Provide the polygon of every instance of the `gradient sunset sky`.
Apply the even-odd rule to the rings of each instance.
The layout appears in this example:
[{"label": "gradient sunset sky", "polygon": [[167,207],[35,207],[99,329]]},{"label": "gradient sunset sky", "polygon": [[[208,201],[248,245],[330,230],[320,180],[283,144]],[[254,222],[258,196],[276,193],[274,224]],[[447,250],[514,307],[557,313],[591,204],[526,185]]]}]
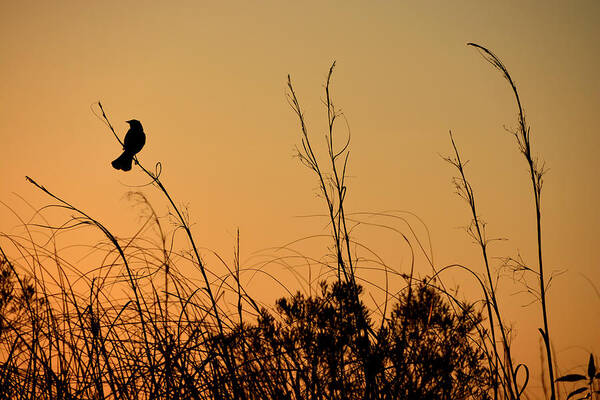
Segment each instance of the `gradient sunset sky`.
[{"label": "gradient sunset sky", "polygon": [[[162,162],[162,179],[177,202],[187,204],[198,242],[231,260],[237,227],[241,230],[242,263],[253,264],[256,252],[328,230],[325,218],[297,218],[326,213],[322,199],[317,196],[317,180],[292,156],[301,138],[297,119],[285,100],[287,74],[291,74],[315,143],[323,152],[326,115],[321,102],[327,70],[336,59],[332,90],[336,105],[344,111],[352,134],[347,205],[349,212],[409,211],[421,218],[429,229],[436,268],[457,262],[483,272],[478,251],[462,228],[470,221],[468,205],[455,194],[451,181],[456,172],[441,158],[452,152],[448,132],[452,130],[467,167],[490,238],[507,238],[490,246],[493,257],[520,256],[535,266],[535,218],[527,164],[506,128],[517,127],[515,102],[507,82],[466,42],[475,42],[490,48],[501,58],[516,81],[531,129],[534,153],[544,159],[548,169],[542,193],[543,242],[547,273],[556,272],[549,294],[550,327],[560,373],[581,372],[591,350],[600,357],[600,187],[600,77],[600,1],[410,1],[305,1],[157,2],[3,1],[0,6],[0,200],[25,217],[31,213],[18,195],[38,208],[50,200],[24,180],[25,174],[92,214],[119,236],[133,235],[140,218],[123,195],[149,180],[137,169],[125,174],[109,166],[121,149],[108,129],[92,112],[93,104],[100,99],[117,131],[123,136],[130,118],[141,120],[148,140],[138,159],[147,167]],[[515,328],[515,359],[532,367],[532,395],[539,389],[539,308],[506,273],[500,283],[503,309]],[[397,269],[408,272],[408,255],[399,235],[369,227],[355,234]],[[250,292],[268,303],[285,293],[267,280],[250,285]],[[473,299],[479,296],[466,275],[447,274],[447,283]],[[3,206],[0,212],[0,232],[11,233],[20,222]],[[142,188],[162,215],[168,207],[152,187]],[[425,243],[425,230],[414,217],[408,217]],[[431,274],[431,267],[418,258],[418,274]],[[388,219],[387,223],[407,232],[403,224]],[[288,289],[296,292],[298,283],[290,279]],[[269,273],[280,273],[274,264]]]}]

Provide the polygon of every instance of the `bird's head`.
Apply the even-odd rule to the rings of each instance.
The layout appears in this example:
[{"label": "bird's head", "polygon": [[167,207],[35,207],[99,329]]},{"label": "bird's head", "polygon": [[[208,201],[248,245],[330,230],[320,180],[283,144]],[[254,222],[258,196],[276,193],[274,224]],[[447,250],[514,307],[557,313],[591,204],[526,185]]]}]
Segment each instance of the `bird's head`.
[{"label": "bird's head", "polygon": [[143,129],[141,124],[139,120],[133,119],[131,120],[126,121],[130,126],[132,128],[139,128],[140,130]]}]

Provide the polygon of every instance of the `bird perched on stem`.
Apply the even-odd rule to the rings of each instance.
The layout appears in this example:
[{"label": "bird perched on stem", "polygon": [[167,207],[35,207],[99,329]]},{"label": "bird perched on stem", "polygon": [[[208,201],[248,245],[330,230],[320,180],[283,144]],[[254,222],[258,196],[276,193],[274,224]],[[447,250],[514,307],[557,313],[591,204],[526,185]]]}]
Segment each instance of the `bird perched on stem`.
[{"label": "bird perched on stem", "polygon": [[131,170],[133,158],[143,147],[145,143],[146,137],[141,124],[138,120],[133,119],[125,122],[129,123],[130,127],[124,138],[123,153],[116,159],[112,161],[112,165],[115,169],[120,170],[127,171]]}]

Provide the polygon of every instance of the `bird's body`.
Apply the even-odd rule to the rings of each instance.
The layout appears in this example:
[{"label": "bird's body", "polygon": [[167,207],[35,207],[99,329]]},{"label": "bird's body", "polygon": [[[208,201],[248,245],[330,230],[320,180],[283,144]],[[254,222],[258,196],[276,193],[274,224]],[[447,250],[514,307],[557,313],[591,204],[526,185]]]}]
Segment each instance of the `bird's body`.
[{"label": "bird's body", "polygon": [[130,127],[124,139],[123,152],[118,158],[112,161],[112,165],[115,169],[120,170],[127,171],[131,170],[133,158],[143,147],[146,141],[146,137],[141,124],[138,120],[130,120],[126,122],[129,123]]}]

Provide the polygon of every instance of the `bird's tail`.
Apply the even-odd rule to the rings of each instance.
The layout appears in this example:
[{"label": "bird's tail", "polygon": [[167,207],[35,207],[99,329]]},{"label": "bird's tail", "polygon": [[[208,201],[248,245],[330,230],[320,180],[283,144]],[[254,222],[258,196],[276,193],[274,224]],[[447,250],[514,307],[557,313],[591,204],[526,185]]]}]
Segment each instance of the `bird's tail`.
[{"label": "bird's tail", "polygon": [[120,156],[111,163],[114,168],[118,170],[128,171],[131,170],[132,166],[133,154],[124,151]]}]

